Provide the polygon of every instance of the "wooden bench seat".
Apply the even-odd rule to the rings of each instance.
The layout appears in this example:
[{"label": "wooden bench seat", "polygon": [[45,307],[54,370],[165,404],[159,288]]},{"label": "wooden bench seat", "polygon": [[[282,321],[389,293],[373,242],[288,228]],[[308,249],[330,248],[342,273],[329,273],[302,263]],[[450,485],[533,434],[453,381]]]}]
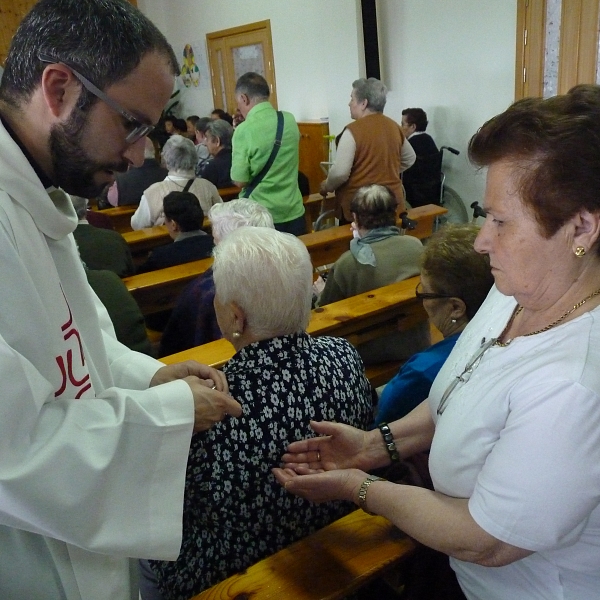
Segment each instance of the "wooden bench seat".
[{"label": "wooden bench seat", "polygon": [[157,226],[124,232],[121,233],[134,256],[149,252],[155,248],[173,242],[165,225],[158,225]]},{"label": "wooden bench seat", "polygon": [[195,596],[192,600],[335,600],[343,598],[402,562],[416,551],[417,544],[383,517],[368,515],[361,510],[357,510],[251,566],[242,573],[236,574]]},{"label": "wooden bench seat", "polygon": [[114,228],[117,232],[122,233],[133,230],[131,228],[131,218],[138,207],[134,205],[124,205],[99,211],[100,213],[109,217]]},{"label": "wooden bench seat", "polygon": [[225,188],[219,188],[218,190],[219,196],[224,200],[222,201],[227,201],[238,198],[241,188],[235,186]]},{"label": "wooden bench seat", "polygon": [[[415,277],[380,288],[312,310],[307,332],[313,335],[327,335],[344,337],[354,344],[362,343],[388,333],[393,329],[407,330],[427,320],[427,315],[420,300],[415,297],[415,290],[420,277]],[[162,362],[170,364],[187,360],[194,360],[220,369],[235,353],[233,346],[225,339],[221,339],[162,358]],[[370,373],[367,368],[367,377],[378,386],[388,381],[398,370],[401,362],[392,362],[374,366]]]},{"label": "wooden bench seat", "polygon": [[[178,296],[185,284],[204,272],[208,266],[204,261],[194,261],[180,266],[181,268],[175,267],[129,277],[123,280],[135,298],[142,311],[146,315],[172,308],[175,304]],[[339,256],[348,249],[352,235],[350,226],[345,225],[299,236],[306,245],[315,269],[335,262]],[[418,227],[408,234],[426,237],[431,235],[435,218],[447,210],[432,204],[410,210],[409,216],[417,221]],[[154,292],[151,288],[156,287],[161,288]],[[428,230],[421,223],[427,224]]]},{"label": "wooden bench seat", "polygon": [[124,283],[139,305],[144,315],[152,314],[173,308],[180,293],[189,282],[208,269],[212,264],[213,258],[208,258],[158,270],[123,278]]}]

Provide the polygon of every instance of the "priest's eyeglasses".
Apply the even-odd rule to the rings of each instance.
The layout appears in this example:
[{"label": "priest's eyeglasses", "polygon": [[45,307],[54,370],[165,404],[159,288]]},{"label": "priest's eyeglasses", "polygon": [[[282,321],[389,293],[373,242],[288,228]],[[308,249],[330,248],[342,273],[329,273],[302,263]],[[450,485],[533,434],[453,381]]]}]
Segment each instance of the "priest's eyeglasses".
[{"label": "priest's eyeglasses", "polygon": [[49,55],[40,53],[38,56],[39,60],[45,63],[56,64],[60,64],[68,68],[73,74],[88,91],[104,102],[114,110],[123,116],[131,125],[130,130],[125,139],[126,143],[131,145],[135,143],[152,132],[156,128],[152,125],[143,123],[129,112],[108,96],[89,80],[70,65],[56,59]]}]

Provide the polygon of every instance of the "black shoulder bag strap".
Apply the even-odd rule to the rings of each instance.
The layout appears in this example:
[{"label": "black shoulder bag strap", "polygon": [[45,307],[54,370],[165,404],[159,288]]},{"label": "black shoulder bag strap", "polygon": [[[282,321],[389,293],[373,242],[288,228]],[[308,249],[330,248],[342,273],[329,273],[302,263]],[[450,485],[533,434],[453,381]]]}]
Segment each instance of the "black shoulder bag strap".
[{"label": "black shoulder bag strap", "polygon": [[244,189],[243,197],[248,198],[254,190],[264,178],[270,169],[276,157],[280,147],[283,133],[284,119],[281,111],[277,111],[277,125],[275,142],[269,158],[261,170]]},{"label": "black shoulder bag strap", "polygon": [[183,189],[183,192],[188,192],[192,185],[195,180],[196,179],[190,179],[188,181]]}]

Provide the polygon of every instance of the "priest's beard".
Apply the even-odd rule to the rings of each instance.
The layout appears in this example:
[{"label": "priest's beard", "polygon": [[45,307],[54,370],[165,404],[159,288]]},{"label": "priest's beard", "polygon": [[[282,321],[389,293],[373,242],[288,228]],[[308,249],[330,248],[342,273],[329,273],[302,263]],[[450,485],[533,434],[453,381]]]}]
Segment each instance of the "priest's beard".
[{"label": "priest's beard", "polygon": [[50,149],[52,160],[54,184],[70,194],[88,198],[92,198],[98,196],[107,184],[106,181],[97,184],[94,180],[94,175],[101,172],[110,171],[118,172],[127,170],[129,163],[124,160],[118,163],[101,163],[93,159],[83,150],[81,142],[86,131],[87,113],[75,107],[66,123],[54,125],[50,132]]}]

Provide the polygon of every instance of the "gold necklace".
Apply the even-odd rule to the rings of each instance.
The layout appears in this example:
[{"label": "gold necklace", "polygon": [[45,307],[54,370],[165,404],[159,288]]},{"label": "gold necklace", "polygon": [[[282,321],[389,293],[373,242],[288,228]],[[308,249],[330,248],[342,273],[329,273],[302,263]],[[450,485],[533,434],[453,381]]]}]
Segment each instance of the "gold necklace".
[{"label": "gold necklace", "polygon": [[[549,330],[558,325],[577,309],[584,305],[587,301],[600,294],[600,289],[598,289],[576,304],[559,318],[550,324],[540,329],[523,335],[524,336],[532,336]],[[512,342],[514,338],[510,339],[505,342],[500,341],[511,326],[516,316],[522,312],[523,308],[521,305],[517,305],[514,310],[506,326],[496,341],[494,345],[502,347],[506,347]]]}]

